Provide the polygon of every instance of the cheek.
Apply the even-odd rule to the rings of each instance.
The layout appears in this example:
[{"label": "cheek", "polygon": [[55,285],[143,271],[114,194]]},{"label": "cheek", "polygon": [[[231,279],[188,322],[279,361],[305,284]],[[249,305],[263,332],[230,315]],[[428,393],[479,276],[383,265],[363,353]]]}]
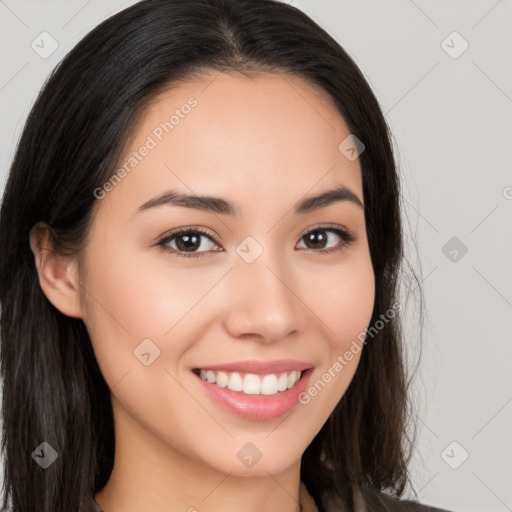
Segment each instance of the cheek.
[{"label": "cheek", "polygon": [[315,420],[319,429],[326,420],[349,386],[357,369],[361,356],[365,331],[369,324],[373,312],[375,292],[375,280],[370,258],[368,254],[356,257],[345,265],[340,266],[336,272],[330,272],[322,277],[315,288],[316,301],[314,310],[322,322],[325,340],[322,346],[322,363],[316,370],[305,395],[300,400],[317,420]]},{"label": "cheek", "polygon": [[139,255],[132,245],[121,250],[117,244],[104,245],[101,251],[95,251],[92,246],[89,256],[89,267],[86,286],[89,292],[89,316],[92,323],[106,325],[115,324],[116,330],[121,330],[134,341],[150,337],[161,337],[173,327],[188,312],[211,285],[211,279],[203,279],[199,272],[170,271],[165,253],[158,257],[149,251],[140,251]]},{"label": "cheek", "polygon": [[309,286],[309,295],[313,302],[315,314],[322,320],[330,346],[331,352],[345,351],[356,338],[365,330],[369,323],[373,312],[375,293],[375,283],[373,270],[369,254],[364,254],[353,258],[345,264],[339,265],[336,270],[331,269],[327,272],[316,273],[314,289]]},{"label": "cheek", "polygon": [[151,367],[158,367],[167,364],[176,365],[190,340],[204,305],[202,299],[223,274],[226,269],[213,270],[180,270],[175,262],[170,263],[164,251],[157,258],[151,250],[137,252],[133,246],[125,247],[119,238],[98,236],[95,243],[89,246],[86,260],[87,276],[84,284],[86,309],[84,319],[98,362],[107,382],[113,385],[128,371],[137,370],[142,364],[137,358],[139,347],[149,347],[152,357],[158,355]]}]

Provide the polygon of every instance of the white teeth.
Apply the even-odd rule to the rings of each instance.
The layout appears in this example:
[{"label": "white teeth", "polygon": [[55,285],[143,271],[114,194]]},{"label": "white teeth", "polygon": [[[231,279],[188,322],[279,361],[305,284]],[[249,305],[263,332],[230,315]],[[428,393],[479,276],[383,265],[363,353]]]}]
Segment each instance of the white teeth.
[{"label": "white teeth", "polygon": [[278,380],[278,391],[285,391],[287,388],[288,381],[288,377],[286,373],[282,373]]},{"label": "white teeth", "polygon": [[229,376],[224,372],[219,371],[217,374],[216,380],[216,384],[221,387],[227,387],[229,380]]},{"label": "white teeth", "polygon": [[206,370],[200,369],[200,376],[202,379],[215,384],[222,388],[226,387],[231,390],[241,392],[245,394],[252,395],[262,394],[263,395],[273,395],[286,390],[294,386],[301,376],[301,371],[293,371],[286,373],[282,373],[278,376],[277,374],[270,374],[262,376],[254,374],[247,374],[243,377],[237,372],[229,372]]},{"label": "white teeth", "polygon": [[252,374],[248,374],[244,377],[243,384],[243,392],[246,394],[260,394],[261,386],[261,382],[260,378],[256,375]]},{"label": "white teeth", "polygon": [[242,391],[243,389],[243,385],[241,376],[237,373],[235,372],[230,374],[228,383],[227,387],[232,390],[235,391]]},{"label": "white teeth", "polygon": [[278,390],[278,380],[276,374],[270,375],[265,375],[261,381],[261,388],[260,392],[264,395],[271,395],[275,394]]}]

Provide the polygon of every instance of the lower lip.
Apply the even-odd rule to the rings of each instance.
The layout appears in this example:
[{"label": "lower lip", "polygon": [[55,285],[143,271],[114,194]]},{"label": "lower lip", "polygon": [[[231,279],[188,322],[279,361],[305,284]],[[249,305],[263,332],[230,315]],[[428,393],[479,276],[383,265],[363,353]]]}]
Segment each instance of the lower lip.
[{"label": "lower lip", "polygon": [[220,387],[203,379],[196,373],[192,372],[195,377],[203,388],[211,398],[230,412],[246,419],[255,420],[268,420],[277,418],[291,411],[298,404],[298,396],[306,390],[313,369],[312,368],[302,372],[301,378],[293,387],[285,391],[277,393],[273,395],[250,395]]}]

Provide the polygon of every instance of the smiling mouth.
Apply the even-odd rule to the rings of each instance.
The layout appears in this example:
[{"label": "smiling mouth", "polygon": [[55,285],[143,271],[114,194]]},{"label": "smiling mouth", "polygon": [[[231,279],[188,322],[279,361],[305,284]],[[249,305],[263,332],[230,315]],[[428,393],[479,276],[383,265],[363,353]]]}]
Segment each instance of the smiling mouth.
[{"label": "smiling mouth", "polygon": [[197,375],[202,379],[221,388],[226,388],[236,392],[247,395],[275,395],[293,388],[301,378],[306,371],[295,371],[272,373],[260,375],[250,373],[207,370],[197,368],[192,370]]}]

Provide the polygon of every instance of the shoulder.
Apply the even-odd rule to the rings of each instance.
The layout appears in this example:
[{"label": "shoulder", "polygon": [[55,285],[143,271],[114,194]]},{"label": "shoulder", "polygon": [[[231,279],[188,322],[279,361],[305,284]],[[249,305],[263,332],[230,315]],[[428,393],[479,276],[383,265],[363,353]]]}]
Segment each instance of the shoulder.
[{"label": "shoulder", "polygon": [[410,500],[404,500],[387,494],[374,488],[368,487],[359,488],[359,498],[366,504],[366,508],[369,512],[378,508],[378,510],[384,510],[392,512],[450,512],[446,510],[438,508],[425,504]]},{"label": "shoulder", "polygon": [[[354,512],[372,512],[376,511],[383,512],[452,512],[445,509],[438,508],[425,504],[410,500],[400,499],[373,488],[369,487],[356,487],[353,491]],[[344,501],[330,495],[324,497],[322,500],[325,512],[342,512],[349,511],[348,504]]]}]

